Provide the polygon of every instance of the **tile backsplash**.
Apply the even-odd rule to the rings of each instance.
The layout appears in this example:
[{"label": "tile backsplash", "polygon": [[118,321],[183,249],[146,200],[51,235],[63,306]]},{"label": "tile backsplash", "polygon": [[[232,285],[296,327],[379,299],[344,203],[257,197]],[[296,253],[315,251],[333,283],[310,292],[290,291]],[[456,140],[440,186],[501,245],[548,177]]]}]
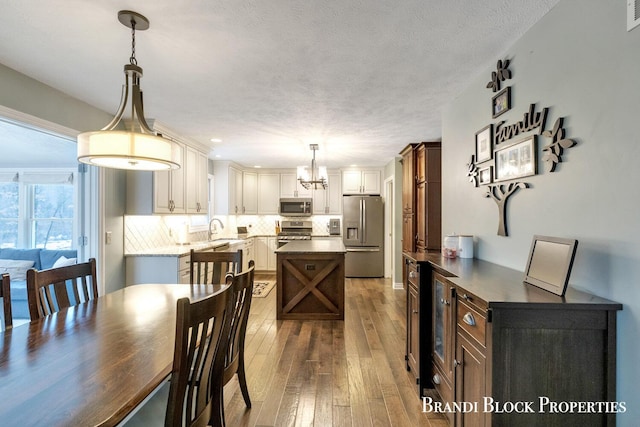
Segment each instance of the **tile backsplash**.
[{"label": "tile backsplash", "polygon": [[[169,215],[165,216],[152,215],[150,216],[125,216],[124,221],[125,229],[124,244],[125,253],[133,253],[156,248],[174,245],[180,243],[200,242],[208,239],[208,231],[200,229],[196,231],[190,230],[189,217]],[[264,236],[275,235],[275,222],[288,219],[277,215],[244,215],[240,216],[231,215],[227,216],[215,216],[225,225],[222,230],[217,223],[217,232],[212,239],[225,238],[237,238],[237,226],[247,226],[248,236],[257,235]],[[329,218],[341,218],[341,215],[315,215],[309,218],[312,222],[312,235],[327,235]]]}]

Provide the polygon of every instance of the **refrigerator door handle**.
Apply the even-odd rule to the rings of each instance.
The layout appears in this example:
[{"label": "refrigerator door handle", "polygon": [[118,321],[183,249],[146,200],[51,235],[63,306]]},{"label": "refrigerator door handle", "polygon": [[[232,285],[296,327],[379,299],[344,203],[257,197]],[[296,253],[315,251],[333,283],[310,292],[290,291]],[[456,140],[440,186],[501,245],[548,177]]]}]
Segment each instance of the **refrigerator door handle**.
[{"label": "refrigerator door handle", "polygon": [[379,246],[374,248],[346,248],[346,252],[379,252],[380,250]]},{"label": "refrigerator door handle", "polygon": [[362,227],[362,238],[361,242],[362,244],[366,244],[367,227],[366,218],[366,203],[365,199],[361,199],[361,207]]}]

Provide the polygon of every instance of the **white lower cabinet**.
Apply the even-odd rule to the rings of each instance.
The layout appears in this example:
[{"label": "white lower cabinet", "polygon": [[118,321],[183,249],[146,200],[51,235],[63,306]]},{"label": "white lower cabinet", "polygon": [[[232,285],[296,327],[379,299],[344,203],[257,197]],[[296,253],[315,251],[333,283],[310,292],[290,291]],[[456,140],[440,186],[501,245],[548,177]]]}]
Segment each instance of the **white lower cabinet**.
[{"label": "white lower cabinet", "polygon": [[276,258],[275,251],[277,248],[277,237],[273,236],[263,236],[259,237],[255,237],[255,254],[256,270],[263,271],[276,271]]},{"label": "white lower cabinet", "polygon": [[127,286],[139,284],[173,284],[177,283],[188,284],[190,272],[190,257],[188,253],[180,256],[129,256],[125,257],[126,281]]}]

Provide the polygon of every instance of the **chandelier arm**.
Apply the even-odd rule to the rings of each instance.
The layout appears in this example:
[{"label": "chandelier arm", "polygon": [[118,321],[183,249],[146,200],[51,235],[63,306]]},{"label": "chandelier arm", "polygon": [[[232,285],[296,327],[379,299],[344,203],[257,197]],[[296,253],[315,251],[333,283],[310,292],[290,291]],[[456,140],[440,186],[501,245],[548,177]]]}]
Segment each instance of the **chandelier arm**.
[{"label": "chandelier arm", "polygon": [[100,130],[106,131],[113,130],[118,124],[121,120],[127,104],[129,90],[129,82],[128,76],[125,72],[125,83],[122,87],[121,98],[120,104],[116,113],[112,120],[105,126]]},{"label": "chandelier arm", "polygon": [[143,99],[142,92],[137,84],[133,84],[132,105],[136,113],[138,121],[143,132],[150,133],[148,134],[157,135],[150,127],[146,121],[144,116],[143,105]]}]

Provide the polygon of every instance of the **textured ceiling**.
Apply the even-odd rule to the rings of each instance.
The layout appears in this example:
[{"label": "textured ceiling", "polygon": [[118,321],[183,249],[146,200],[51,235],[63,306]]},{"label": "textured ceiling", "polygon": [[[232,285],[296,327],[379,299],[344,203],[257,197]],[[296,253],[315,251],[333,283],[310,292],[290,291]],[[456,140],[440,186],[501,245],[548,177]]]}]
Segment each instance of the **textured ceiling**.
[{"label": "textured ceiling", "polygon": [[[146,116],[187,137],[212,147],[210,157],[234,160],[246,166],[291,167],[310,162],[309,143],[320,143],[317,159],[331,168],[357,164],[380,167],[409,143],[441,137],[441,108],[498,60],[508,47],[559,0],[505,0],[483,1],[420,0],[282,0],[260,1],[228,0],[121,0],[94,1],[78,0],[23,0],[3,2],[0,18],[0,63],[113,114],[118,104],[123,77],[122,68],[130,56],[130,30],[117,21],[117,10],[132,9],[150,18],[151,29],[137,33],[136,56],[145,73],[141,83],[145,96]],[[221,143],[209,143],[210,138],[222,139]]]}]

